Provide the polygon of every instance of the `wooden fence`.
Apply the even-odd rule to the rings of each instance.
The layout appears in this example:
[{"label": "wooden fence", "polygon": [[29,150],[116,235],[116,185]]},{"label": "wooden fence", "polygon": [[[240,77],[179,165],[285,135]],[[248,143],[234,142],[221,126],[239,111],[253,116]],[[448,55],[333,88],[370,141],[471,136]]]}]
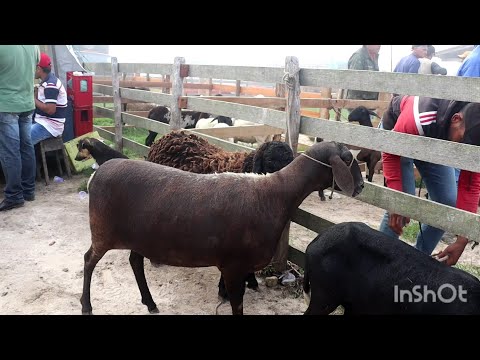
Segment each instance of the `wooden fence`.
[{"label": "wooden fence", "polygon": [[[326,140],[334,140],[355,146],[368,148],[430,162],[480,172],[480,149],[475,146],[404,134],[319,118],[300,115],[300,106],[328,107],[333,104],[345,106],[345,100],[319,99],[300,99],[300,87],[315,87],[358,90],[406,94],[474,102],[480,102],[480,79],[459,77],[362,71],[300,68],[297,58],[287,57],[285,68],[199,65],[185,65],[184,58],[175,58],[174,64],[118,64],[114,58],[111,64],[87,64],[97,75],[111,75],[111,85],[101,84],[94,85],[94,91],[114,98],[114,110],[95,107],[96,116],[115,118],[116,134],[97,128],[101,135],[115,142],[118,149],[124,146],[141,154],[146,154],[149,148],[121,137],[122,124],[126,123],[164,134],[181,127],[180,108],[186,108],[193,110],[244,119],[283,130],[290,145],[296,150],[299,134],[321,137]],[[387,210],[471,239],[480,239],[480,216],[461,210],[366,182],[363,192],[356,199]],[[246,100],[238,97],[226,98],[184,96],[183,80],[187,77],[225,79],[286,85],[285,97],[247,99],[250,105],[245,105]],[[122,73],[143,73],[168,75],[172,79],[169,94],[122,88],[119,80]],[[127,99],[169,106],[173,110],[170,126],[136,115],[121,112],[121,102]],[[315,232],[332,225],[332,223],[298,208],[292,218],[293,221]],[[213,143],[230,150],[245,151],[249,148],[203,134],[198,134]],[[289,259],[303,267],[303,255],[299,250],[289,246],[288,251]],[[288,235],[281,243],[288,244]]]}]

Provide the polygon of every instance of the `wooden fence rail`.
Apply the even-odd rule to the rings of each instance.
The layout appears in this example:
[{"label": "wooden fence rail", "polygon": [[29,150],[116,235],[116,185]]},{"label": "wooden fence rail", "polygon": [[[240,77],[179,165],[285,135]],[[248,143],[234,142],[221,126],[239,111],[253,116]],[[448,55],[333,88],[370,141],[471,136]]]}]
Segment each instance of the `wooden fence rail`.
[{"label": "wooden fence rail", "polygon": [[[288,111],[275,110],[290,106],[287,99],[279,98],[247,99],[229,97],[224,99],[183,96],[181,91],[186,85],[178,81],[180,70],[184,69],[181,78],[187,77],[226,79],[281,84],[288,69],[276,68],[202,65],[186,65],[175,68],[170,64],[118,64],[119,72],[171,74],[174,84],[177,77],[177,89],[173,95],[130,89],[120,88],[118,97],[135,101],[140,101],[170,106],[178,109],[182,106],[193,110],[244,119],[287,131]],[[480,148],[473,146],[423,137],[397,133],[389,131],[311,117],[301,116],[296,124],[302,134],[338,141],[351,145],[368,148],[426,161],[473,171],[480,172]],[[480,102],[480,79],[458,77],[343,70],[331,70],[298,68],[298,86],[326,87],[407,94],[474,102]],[[449,231],[475,239],[480,238],[480,216],[376,185],[367,183],[363,192],[358,196],[359,200]],[[142,117],[123,112],[118,115],[122,122],[145,128],[163,134],[171,130],[170,126]],[[316,232],[332,224],[299,208],[291,220]],[[346,107],[350,102],[340,99],[300,99],[300,95],[294,95],[292,99],[298,99],[298,106],[325,107]],[[240,150],[241,146],[210,137],[210,141],[231,150]],[[112,87],[96,84],[93,90],[104,95],[113,95]],[[101,116],[115,117],[112,110],[95,107],[95,113]],[[107,74],[112,69],[110,64],[98,65],[97,69]],[[299,258],[298,250],[290,248],[289,256]],[[368,102],[368,106],[385,106],[386,102]],[[137,146],[124,140],[124,145],[129,148]],[[103,131],[105,137],[113,133]],[[298,142],[298,132],[293,134]]]}]

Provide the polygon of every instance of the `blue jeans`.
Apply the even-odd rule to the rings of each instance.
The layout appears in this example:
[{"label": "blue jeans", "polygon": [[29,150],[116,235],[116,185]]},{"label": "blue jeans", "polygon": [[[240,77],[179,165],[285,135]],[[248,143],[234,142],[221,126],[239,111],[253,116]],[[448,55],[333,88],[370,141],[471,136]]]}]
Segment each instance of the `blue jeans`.
[{"label": "blue jeans", "polygon": [[[450,206],[455,207],[457,196],[457,188],[454,168],[422,161],[420,160],[414,160],[405,157],[401,157],[401,171],[403,192],[413,195],[415,195],[415,181],[413,163],[416,166],[422,178],[429,195],[430,200]],[[430,255],[441,239],[445,231],[426,224],[421,224],[422,231],[418,233],[415,246],[419,250]],[[389,219],[389,215],[386,211],[378,230],[389,236],[398,239],[399,237],[388,225]]]},{"label": "blue jeans", "polygon": [[458,183],[461,169],[456,168],[454,169],[455,171],[455,175],[457,186],[458,189]]},{"label": "blue jeans", "polygon": [[42,125],[37,123],[33,123],[31,129],[31,141],[33,145],[37,145],[40,141],[53,137],[51,133],[43,126]]},{"label": "blue jeans", "polygon": [[35,173],[36,167],[34,148],[31,139],[32,112],[19,113],[5,113],[0,112],[0,160],[6,181],[6,186],[4,190],[5,200],[10,203],[22,203],[24,200],[23,196],[33,196],[35,191]]}]

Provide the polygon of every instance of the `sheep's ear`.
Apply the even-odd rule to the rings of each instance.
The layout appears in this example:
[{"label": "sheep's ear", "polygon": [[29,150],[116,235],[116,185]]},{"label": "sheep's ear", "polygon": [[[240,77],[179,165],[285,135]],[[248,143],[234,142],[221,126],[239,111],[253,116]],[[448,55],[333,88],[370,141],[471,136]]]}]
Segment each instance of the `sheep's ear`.
[{"label": "sheep's ear", "polygon": [[330,165],[332,166],[332,170],[335,182],[343,192],[349,196],[352,196],[354,192],[354,182],[353,177],[350,171],[350,169],[338,155],[330,157]]},{"label": "sheep's ear", "polygon": [[380,118],[380,116],[378,114],[371,110],[369,110],[369,114],[378,118]]}]

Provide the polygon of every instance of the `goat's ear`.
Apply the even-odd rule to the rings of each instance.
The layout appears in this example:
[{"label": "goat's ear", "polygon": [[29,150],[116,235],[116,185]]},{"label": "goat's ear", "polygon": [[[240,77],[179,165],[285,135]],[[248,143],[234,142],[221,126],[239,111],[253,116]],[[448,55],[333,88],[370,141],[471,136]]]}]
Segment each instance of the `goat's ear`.
[{"label": "goat's ear", "polygon": [[350,169],[345,163],[338,155],[334,155],[329,159],[335,181],[335,182],[344,193],[349,196],[352,196],[354,192],[354,182],[353,177],[350,171]]},{"label": "goat's ear", "polygon": [[378,118],[380,118],[380,116],[375,112],[371,110],[369,110],[369,114]]}]

